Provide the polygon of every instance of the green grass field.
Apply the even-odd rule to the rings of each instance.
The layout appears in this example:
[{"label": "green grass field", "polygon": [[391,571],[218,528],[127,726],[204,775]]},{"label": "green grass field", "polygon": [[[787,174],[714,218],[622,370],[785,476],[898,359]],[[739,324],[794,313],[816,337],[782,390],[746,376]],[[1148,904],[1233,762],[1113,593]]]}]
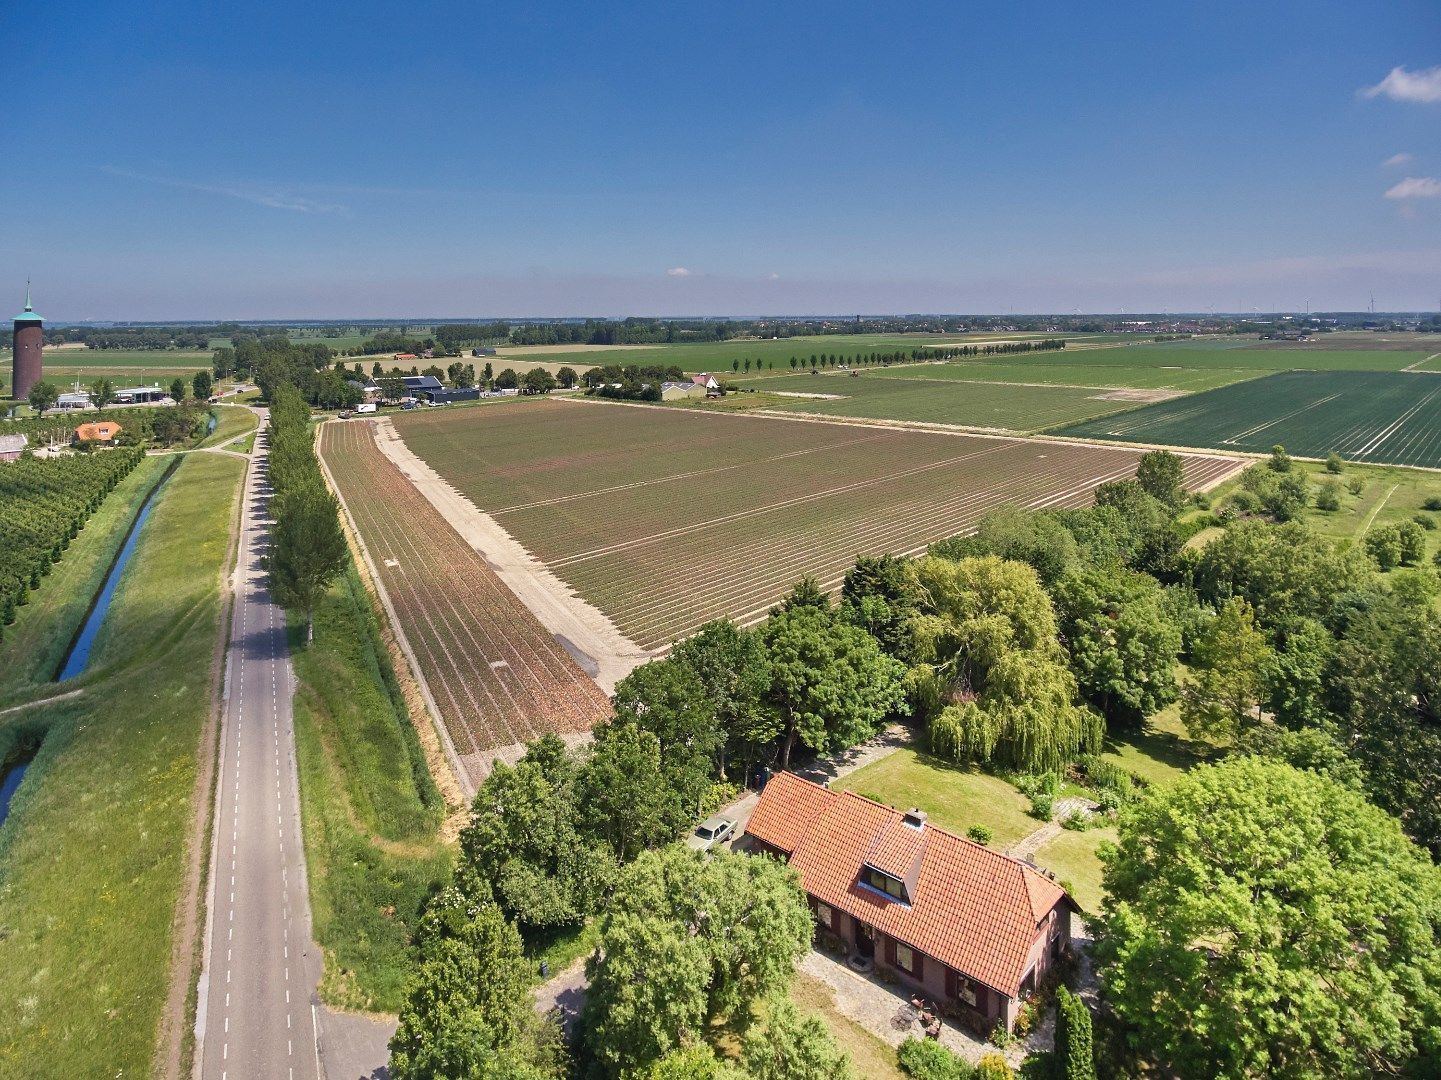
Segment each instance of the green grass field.
[{"label": "green grass field", "polygon": [[1060,428],[1058,434],[1099,439],[1262,452],[1279,443],[1300,456],[1323,457],[1333,451],[1352,461],[1441,468],[1441,377],[1427,373],[1343,371],[1315,372],[1287,371],[1259,379]]},{"label": "green grass field", "polygon": [[177,375],[189,378],[194,372],[212,367],[210,352],[183,350],[139,350],[59,349],[51,347],[45,350],[43,356],[45,377],[67,391],[77,377],[82,384],[102,377],[109,378],[117,386],[141,385],[160,380],[166,383]]},{"label": "green grass field", "polygon": [[[1021,357],[984,360],[957,360],[941,363],[894,366],[885,370],[886,377],[930,381],[966,381],[1038,384],[1100,388],[1166,389],[1192,392],[1221,386],[1257,376],[1252,370],[1225,368],[1179,368],[1171,364],[1149,364],[1142,362],[1130,365],[1096,364],[1088,361],[1104,350],[1087,350],[1071,353],[1047,354],[1054,362],[1040,362]],[[1139,346],[1115,351],[1138,353]]]},{"label": "green grass field", "polygon": [[200,733],[210,707],[210,668],[222,607],[219,587],[244,463],[222,455],[189,455],[168,483],[143,531],[94,654],[90,671],[75,681],[85,695],[0,718],[0,724],[24,724],[49,731],[0,831],[0,927],[4,927],[4,962],[0,964],[0,1002],[6,1003],[0,1028],[0,1075],[29,1077],[148,1076],[168,980],[173,918],[185,864]]},{"label": "green grass field", "polygon": [[834,790],[848,790],[897,808],[919,807],[927,811],[934,824],[962,836],[972,825],[981,825],[993,830],[993,848],[1004,849],[1042,825],[1028,814],[1029,801],[1008,782],[972,767],[957,765],[916,750],[903,748],[832,783]]},{"label": "green grass field", "polygon": [[[254,431],[257,426],[256,415],[249,409],[240,406],[224,405],[215,405],[210,408],[217,418],[217,425],[214,431],[201,441],[197,446],[202,447],[217,446],[241,435]],[[229,448],[241,450],[240,443],[236,443]]]},{"label": "green grass field", "polygon": [[452,853],[439,836],[445,806],[431,776],[364,589],[353,567],[331,589],[315,613],[313,641],[304,646],[301,627],[292,629],[292,652],[298,683],[294,712],[304,831],[314,932],[326,955],[320,990],[327,1003],[346,1008],[395,1013],[403,1002],[403,986],[415,963],[411,940],[427,897],[448,878]]},{"label": "green grass field", "polygon": [[[1023,432],[1036,430],[1115,412],[1135,403],[1103,399],[1103,391],[1074,388],[890,377],[889,372],[869,371],[852,378],[846,373],[784,375],[739,382],[740,386],[774,395],[768,406],[811,415],[911,421]],[[831,395],[831,399],[793,396],[789,394]]]}]

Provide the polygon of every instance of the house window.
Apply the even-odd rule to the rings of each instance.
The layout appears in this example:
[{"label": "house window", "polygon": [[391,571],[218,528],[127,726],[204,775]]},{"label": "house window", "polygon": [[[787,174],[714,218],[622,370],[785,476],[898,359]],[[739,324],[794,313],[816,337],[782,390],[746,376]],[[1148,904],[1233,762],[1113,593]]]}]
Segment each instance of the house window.
[{"label": "house window", "polygon": [[912,975],[917,975],[917,958],[913,950],[908,946],[899,942],[895,942],[895,958],[896,966]]},{"label": "house window", "polygon": [[828,927],[832,926],[833,913],[831,907],[826,904],[818,902],[816,908],[817,917],[819,922]]},{"label": "house window", "polygon": [[871,887],[901,901],[907,901],[904,884],[899,880],[866,866],[862,880]]}]

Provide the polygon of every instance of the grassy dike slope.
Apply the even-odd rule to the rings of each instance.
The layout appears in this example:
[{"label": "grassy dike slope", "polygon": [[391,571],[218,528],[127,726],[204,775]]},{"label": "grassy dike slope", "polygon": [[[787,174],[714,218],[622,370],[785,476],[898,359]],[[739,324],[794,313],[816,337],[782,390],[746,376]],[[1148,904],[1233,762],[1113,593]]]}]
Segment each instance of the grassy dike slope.
[{"label": "grassy dike slope", "polygon": [[373,606],[352,564],[329,591],[314,613],[314,640],[305,645],[302,620],[292,620],[291,645],[297,680],[294,714],[305,843],[314,932],[326,955],[320,993],[331,1006],[375,1012],[398,1012],[405,982],[415,967],[413,937],[425,900],[448,879],[453,848],[442,839],[446,807],[428,768],[421,741],[384,644]]},{"label": "grassy dike slope", "polygon": [[184,870],[201,731],[210,709],[210,667],[223,608],[221,585],[244,462],[227,455],[188,455],[158,499],[116,596],[87,673],[73,682],[87,691],[83,696],[1,717],[0,722],[48,727],[48,735],[12,805],[12,813],[0,833],[0,1077],[137,1077],[150,1073],[158,1024],[167,993],[172,923]]}]

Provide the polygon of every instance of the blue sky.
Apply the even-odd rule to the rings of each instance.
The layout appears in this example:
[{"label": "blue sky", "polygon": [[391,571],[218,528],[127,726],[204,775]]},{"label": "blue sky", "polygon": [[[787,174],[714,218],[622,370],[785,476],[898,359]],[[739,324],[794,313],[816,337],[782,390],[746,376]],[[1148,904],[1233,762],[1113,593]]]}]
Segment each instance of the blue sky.
[{"label": "blue sky", "polygon": [[1441,294],[1441,6],[1433,2],[1341,3],[692,4],[160,3],[4,4],[6,167],[0,170],[0,292],[36,279],[36,305],[49,319],[910,312],[1343,309],[1435,309]]}]

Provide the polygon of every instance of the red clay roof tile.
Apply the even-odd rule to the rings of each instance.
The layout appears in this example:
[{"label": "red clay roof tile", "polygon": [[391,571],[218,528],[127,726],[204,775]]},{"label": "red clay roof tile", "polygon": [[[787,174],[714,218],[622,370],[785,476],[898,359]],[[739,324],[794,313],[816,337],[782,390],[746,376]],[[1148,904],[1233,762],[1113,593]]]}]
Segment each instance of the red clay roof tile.
[{"label": "red clay roof tile", "polygon": [[[789,773],[778,774],[766,785],[745,832],[789,855],[807,893],[987,985],[1015,998],[1032,957],[1032,949],[1050,912],[1060,903],[1074,904],[1057,884],[1028,865],[928,823],[920,833],[901,822],[902,813],[850,792],[836,793]],[[859,874],[865,862],[900,879],[907,876],[918,853],[921,858],[917,886],[909,904],[897,902],[859,884]]]}]

